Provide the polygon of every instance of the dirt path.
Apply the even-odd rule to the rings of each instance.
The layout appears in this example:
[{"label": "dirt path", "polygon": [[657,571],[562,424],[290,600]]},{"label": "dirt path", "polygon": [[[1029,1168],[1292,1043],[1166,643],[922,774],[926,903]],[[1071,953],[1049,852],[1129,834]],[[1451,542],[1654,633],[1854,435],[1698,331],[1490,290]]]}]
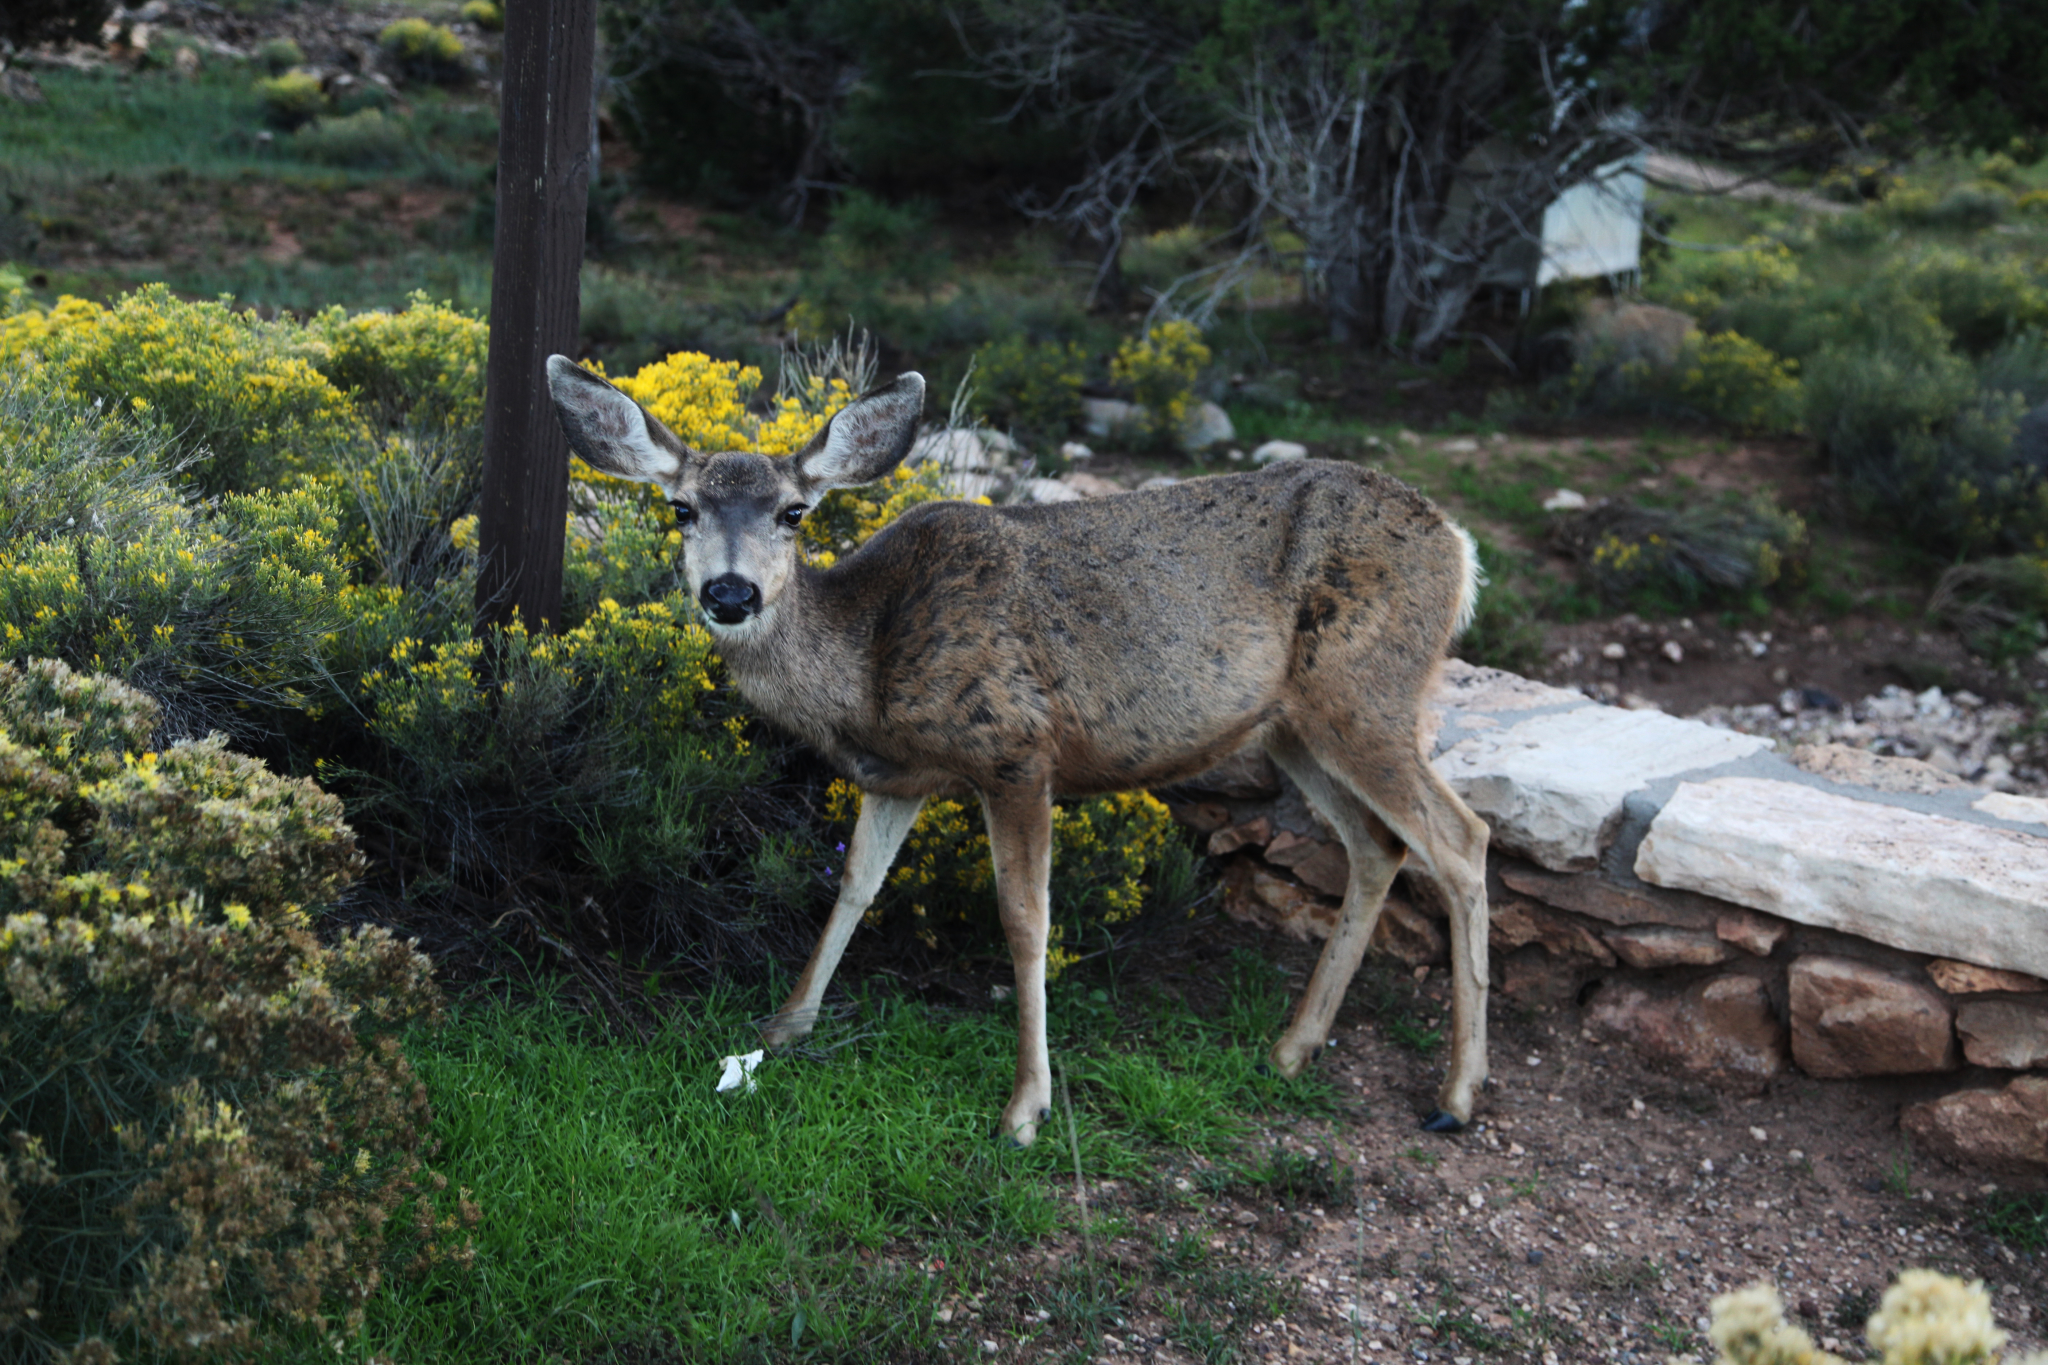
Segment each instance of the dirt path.
[{"label": "dirt path", "polygon": [[1776,184],[1770,181],[1715,167],[1685,157],[1653,152],[1645,158],[1645,173],[1652,182],[1694,192],[1725,195],[1731,198],[1749,200],[1773,200],[1823,214],[1836,215],[1852,211],[1853,206],[1828,199],[1812,192]]}]

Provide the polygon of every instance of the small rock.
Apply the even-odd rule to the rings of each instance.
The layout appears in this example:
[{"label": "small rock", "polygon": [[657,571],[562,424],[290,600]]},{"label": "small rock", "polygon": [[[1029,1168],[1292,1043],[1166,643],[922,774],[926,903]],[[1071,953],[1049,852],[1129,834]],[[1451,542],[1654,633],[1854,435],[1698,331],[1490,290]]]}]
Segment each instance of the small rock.
[{"label": "small rock", "polygon": [[1612,661],[1618,661],[1625,658],[1627,654],[1626,646],[1620,642],[1608,642],[1601,647],[1600,653],[1603,658]]},{"label": "small rock", "polygon": [[1763,1142],[1768,1140],[1767,1130],[1760,1127],[1752,1126],[1749,1130],[1749,1135],[1754,1141]]},{"label": "small rock", "polygon": [[1568,488],[1559,488],[1546,498],[1541,505],[1545,511],[1576,511],[1585,509],[1588,505],[1588,500],[1583,494]]},{"label": "small rock", "polygon": [[1407,445],[1421,445],[1422,438],[1416,433],[1410,430],[1402,429],[1397,434],[1397,439]]},{"label": "small rock", "polygon": [[1083,428],[1090,436],[1105,438],[1137,433],[1143,429],[1145,418],[1144,408],[1137,404],[1117,399],[1083,398]]},{"label": "small rock", "polygon": [[1790,932],[1790,925],[1785,921],[1747,910],[1733,910],[1718,916],[1714,932],[1721,939],[1755,956],[1768,957]]},{"label": "small rock", "polygon": [[980,1344],[982,1351],[986,1354],[993,1355],[998,1353],[1000,1349],[999,1345],[995,1340],[989,1339],[983,1339]]},{"label": "small rock", "polygon": [[1476,440],[1468,438],[1457,438],[1443,442],[1440,448],[1443,452],[1455,454],[1476,453],[1479,449],[1479,445]]},{"label": "small rock", "polygon": [[1074,471],[1063,476],[1061,481],[1084,498],[1095,498],[1121,494],[1127,491],[1119,484],[1105,477],[1081,471]]},{"label": "small rock", "polygon": [[1263,815],[1248,822],[1216,831],[1209,836],[1208,849],[1213,856],[1224,856],[1246,846],[1263,847],[1272,837],[1270,820]]},{"label": "small rock", "polygon": [[2000,1089],[1965,1089],[1935,1100],[1909,1106],[1901,1113],[1901,1128],[1913,1142],[1914,1150],[1948,1157],[1999,1170],[2038,1173],[2048,1165],[2048,1076],[2024,1075]]},{"label": "small rock", "polygon": [[[2048,825],[2048,798],[2014,795],[2002,792],[1993,792],[1972,803],[1972,808],[2000,819],[2014,822]],[[1994,764],[2004,761],[2003,773],[2010,773],[2010,761],[1999,755],[1987,761],[1987,769],[1995,771]]]},{"label": "small rock", "polygon": [[1234,426],[1227,412],[1213,401],[1202,401],[1189,415],[1183,426],[1180,437],[1182,446],[1189,451],[1202,451],[1235,439]]},{"label": "small rock", "polygon": [[1684,648],[1677,640],[1665,640],[1659,647],[1659,653],[1670,662],[1675,664],[1684,661]]},{"label": "small rock", "polygon": [[2048,989],[2048,983],[2037,977],[2023,973],[1992,968],[1954,960],[1938,959],[1928,964],[1926,969],[1937,986],[1951,995],[1964,995],[1994,992],[2030,992]]},{"label": "small rock", "polygon": [[1251,460],[1258,465],[1277,461],[1299,460],[1306,458],[1309,452],[1305,445],[1295,442],[1283,440],[1269,440],[1251,451]]},{"label": "small rock", "polygon": [[1477,1190],[1471,1190],[1466,1197],[1466,1203],[1471,1209],[1476,1210],[1483,1208],[1486,1203],[1483,1194]]},{"label": "small rock", "polygon": [[1053,478],[1031,478],[1024,481],[1023,491],[1025,499],[1033,503],[1048,504],[1083,500],[1084,495],[1069,483]]},{"label": "small rock", "polygon": [[1072,462],[1081,462],[1092,458],[1094,454],[1093,450],[1084,443],[1073,441],[1067,441],[1062,444],[1059,452],[1062,458]]},{"label": "small rock", "polygon": [[1240,463],[1244,461],[1246,457],[1244,451],[1236,447],[1232,447],[1225,452],[1226,458],[1230,461],[1236,463]]},{"label": "small rock", "polygon": [[1341,907],[1288,880],[1258,866],[1239,862],[1225,872],[1223,910],[1233,918],[1302,941],[1327,939],[1335,924]]},{"label": "small rock", "polygon": [[1621,960],[1639,970],[1654,970],[1673,967],[1718,965],[1736,955],[1734,947],[1712,932],[1657,925],[1643,925],[1605,931],[1603,938]]},{"label": "small rock", "polygon": [[1167,488],[1173,487],[1182,481],[1176,476],[1163,474],[1150,477],[1141,482],[1138,486],[1139,491]]},{"label": "small rock", "polygon": [[1977,1066],[2017,1070],[2041,1067],[2048,1062],[2048,1006],[2038,1001],[1981,1000],[1964,1003],[1957,1011],[1956,1027],[1966,1059]]},{"label": "small rock", "polygon": [[1948,1071],[1958,1062],[1953,1030],[1953,1011],[1946,997],[1930,988],[1854,959],[1811,954],[1796,958],[1788,972],[1793,1058],[1808,1075],[1825,1078]]},{"label": "small rock", "polygon": [[1771,1006],[1765,984],[1748,976],[1728,975],[1708,980],[1676,995],[1657,995],[1637,985],[1612,983],[1601,988],[1588,1009],[1585,1024],[1596,1036],[1626,1043],[1650,1060],[1739,1089],[1755,1089],[1784,1071],[1787,1063],[1786,1031]]},{"label": "small rock", "polygon": [[1445,932],[1435,921],[1423,915],[1404,899],[1389,896],[1375,925],[1370,947],[1374,951],[1414,967],[1419,981],[1425,979],[1430,965],[1449,961],[1449,944]]}]

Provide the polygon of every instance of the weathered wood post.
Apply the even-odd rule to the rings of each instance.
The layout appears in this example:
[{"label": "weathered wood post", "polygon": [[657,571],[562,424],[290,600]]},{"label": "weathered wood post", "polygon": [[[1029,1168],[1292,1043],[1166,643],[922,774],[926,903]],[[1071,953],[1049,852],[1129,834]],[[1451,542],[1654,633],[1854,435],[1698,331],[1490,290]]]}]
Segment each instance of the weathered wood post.
[{"label": "weathered wood post", "polygon": [[481,555],[476,604],[479,629],[503,626],[516,616],[534,631],[559,619],[569,450],[548,396],[543,363],[550,353],[575,353],[579,330],[579,278],[593,145],[593,87],[597,0],[513,0],[506,13],[479,538]]}]

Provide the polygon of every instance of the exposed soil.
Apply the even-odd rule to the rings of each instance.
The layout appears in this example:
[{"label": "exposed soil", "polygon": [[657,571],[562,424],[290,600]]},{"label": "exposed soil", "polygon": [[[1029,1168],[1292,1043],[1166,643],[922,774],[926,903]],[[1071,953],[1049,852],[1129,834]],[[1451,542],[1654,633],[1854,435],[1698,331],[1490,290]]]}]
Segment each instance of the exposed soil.
[{"label": "exposed soil", "polygon": [[[2039,1255],[2013,1251],[1979,1229],[1980,1208],[1999,1186],[1979,1173],[1931,1167],[1904,1148],[1896,1123],[1901,1105],[1956,1081],[1829,1082],[1788,1075],[1757,1096],[1731,1096],[1649,1071],[1626,1051],[1582,1036],[1576,1009],[1493,1008],[1492,1079],[1469,1131],[1453,1138],[1419,1132],[1443,1064],[1388,1041],[1387,1000],[1410,983],[1371,963],[1348,999],[1321,1068],[1352,1101],[1339,1118],[1279,1120],[1259,1130],[1246,1160],[1287,1174],[1260,1182],[1202,1162],[1087,1187],[1091,1212],[1123,1220],[1115,1240],[1089,1249],[1074,1238],[1040,1245],[997,1272],[997,1288],[944,1300],[955,1357],[1167,1362],[1236,1358],[1348,1361],[1611,1361],[1639,1365],[1706,1348],[1701,1332],[1713,1296],[1760,1280],[1776,1284],[1793,1319],[1827,1349],[1862,1356],[1862,1324],[1899,1270],[1925,1266],[1986,1283],[2015,1352],[2036,1348],[2048,1323],[2048,1280]],[[1314,950],[1221,922],[1206,925],[1154,968],[1162,985],[1199,990],[1232,948],[1246,945],[1281,964],[1298,990]],[[1059,1285],[1093,1276],[1131,1286],[1097,1318],[1099,1339],[1057,1314]],[[1440,971],[1408,1002],[1421,1024],[1440,1022]],[[1206,1294],[1209,1328],[1189,1328],[1188,1294]]]}]

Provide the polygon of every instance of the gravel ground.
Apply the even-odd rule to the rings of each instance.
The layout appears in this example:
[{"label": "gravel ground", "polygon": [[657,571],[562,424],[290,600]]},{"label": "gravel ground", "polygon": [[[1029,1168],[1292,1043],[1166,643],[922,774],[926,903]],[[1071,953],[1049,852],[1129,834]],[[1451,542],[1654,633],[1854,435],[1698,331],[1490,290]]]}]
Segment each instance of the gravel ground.
[{"label": "gravel ground", "polygon": [[[1322,1067],[1356,1102],[1338,1119],[1291,1119],[1260,1130],[1236,1166],[1194,1163],[1139,1181],[1093,1183],[1088,1202],[1112,1239],[1090,1250],[1072,1239],[1022,1256],[975,1295],[944,1300],[952,1357],[1162,1362],[1301,1359],[1474,1365],[1489,1360],[1651,1365],[1673,1355],[1710,1353],[1701,1334],[1714,1295],[1761,1280],[1775,1283],[1797,1321],[1828,1349],[1862,1356],[1862,1324],[1898,1271],[1924,1266],[1987,1282],[2014,1352],[2039,1348],[2048,1319],[2048,1282],[2040,1256],[2016,1251],[1980,1231],[1981,1209],[2002,1187],[1981,1173],[1928,1167],[1901,1145],[1899,1106],[1952,1082],[1825,1082],[1790,1075],[1758,1097],[1732,1097],[1651,1072],[1624,1049],[1585,1038],[1574,1010],[1495,1010],[1491,1084],[1471,1130],[1452,1139],[1419,1132],[1443,1060],[1398,1047],[1362,1008],[1356,986]],[[1285,967],[1298,985],[1312,960],[1309,950],[1231,929]],[[1080,1315],[1055,1286],[1078,1282],[1126,1286]],[[1441,1007],[1434,978],[1415,992],[1408,1017]],[[1226,951],[1213,941],[1194,951],[1196,960]]]}]

